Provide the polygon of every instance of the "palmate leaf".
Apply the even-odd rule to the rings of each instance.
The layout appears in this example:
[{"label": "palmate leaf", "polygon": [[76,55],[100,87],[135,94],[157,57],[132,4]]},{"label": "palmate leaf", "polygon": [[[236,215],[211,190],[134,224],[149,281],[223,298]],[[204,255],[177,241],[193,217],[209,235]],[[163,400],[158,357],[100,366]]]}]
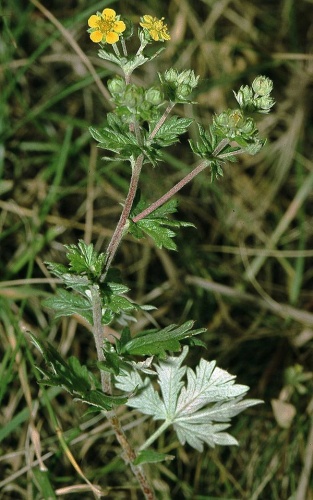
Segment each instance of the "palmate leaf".
[{"label": "palmate leaf", "polygon": [[[161,360],[154,365],[158,376],[158,383],[161,391],[161,395],[155,390],[150,378],[142,380],[138,372],[125,373],[116,377],[116,386],[120,389],[130,393],[137,389],[137,393],[128,400],[126,404],[146,414],[153,416],[154,420],[163,420],[167,426],[172,425],[177,434],[179,441],[183,446],[186,442],[191,446],[201,452],[205,443],[212,447],[216,445],[236,445],[238,441],[225,431],[229,426],[230,419],[248,407],[261,403],[261,400],[248,399],[242,400],[249,388],[245,385],[235,384],[235,377],[217,367],[215,361],[201,360],[195,371],[182,364],[188,352],[188,347],[184,347],[182,354],[177,357],[169,357],[165,360]],[[183,379],[187,374],[187,381]]]}]

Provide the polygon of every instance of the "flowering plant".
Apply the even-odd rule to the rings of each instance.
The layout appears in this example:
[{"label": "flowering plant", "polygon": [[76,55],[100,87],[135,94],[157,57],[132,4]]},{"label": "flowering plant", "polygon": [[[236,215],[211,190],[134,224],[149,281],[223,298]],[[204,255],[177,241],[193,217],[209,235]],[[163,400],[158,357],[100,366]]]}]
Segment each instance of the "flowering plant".
[{"label": "flowering plant", "polygon": [[[158,82],[149,88],[141,87],[130,81],[133,71],[160,54],[161,50],[145,53],[148,44],[170,40],[170,33],[162,20],[145,14],[139,24],[139,46],[135,55],[128,55],[126,41],[134,32],[131,21],[122,19],[113,9],[107,8],[88,19],[90,39],[99,45],[99,57],[114,63],[123,71],[123,77],[117,75],[107,82],[115,109],[106,116],[106,122],[102,128],[91,127],[90,132],[99,147],[106,151],[106,159],[130,162],[129,188],[118,223],[105,252],[97,253],[92,244],[87,245],[84,241],[66,246],[68,265],[48,263],[49,270],[62,281],[65,287],[45,301],[45,305],[55,310],[57,317],[78,313],[89,324],[94,336],[100,377],[72,357],[65,361],[54,348],[45,341],[32,336],[32,340],[43,355],[50,369],[40,369],[43,376],[41,383],[52,386],[61,386],[79,400],[91,406],[94,411],[105,412],[124,453],[124,459],[130,466],[146,498],[155,498],[153,489],[142,464],[170,459],[168,455],[162,454],[151,448],[152,444],[169,425],[174,429],[181,444],[187,443],[201,452],[205,443],[210,446],[238,444],[236,439],[226,432],[231,417],[260,401],[243,399],[249,387],[234,383],[234,377],[216,366],[215,361],[201,360],[195,371],[183,364],[191,346],[205,346],[198,337],[205,329],[195,328],[193,320],[161,329],[146,330],[133,337],[129,325],[129,320],[135,311],[151,309],[151,306],[135,304],[127,295],[130,290],[122,283],[118,271],[111,266],[123,237],[128,233],[138,239],[149,236],[157,247],[176,251],[175,236],[178,229],[192,224],[171,218],[177,210],[177,204],[173,197],[182,187],[203,171],[209,170],[212,181],[221,176],[226,162],[234,162],[240,154],[256,154],[263,145],[254,118],[246,115],[248,111],[268,113],[274,102],[270,95],[273,83],[266,77],[257,77],[250,86],[241,87],[235,95],[239,108],[226,110],[215,116],[207,129],[198,123],[199,136],[197,140],[189,140],[191,149],[201,160],[189,173],[160,198],[149,204],[139,196],[138,187],[143,165],[157,166],[164,157],[164,149],[178,143],[180,136],[186,133],[193,120],[170,114],[178,103],[192,103],[199,78],[192,70],[178,71],[172,68],[158,75]],[[164,422],[136,451],[130,444],[115,410],[118,405],[126,405]],[[110,324],[117,330],[114,338],[105,338],[103,326]],[[99,488],[91,485],[95,494],[101,496]]]}]

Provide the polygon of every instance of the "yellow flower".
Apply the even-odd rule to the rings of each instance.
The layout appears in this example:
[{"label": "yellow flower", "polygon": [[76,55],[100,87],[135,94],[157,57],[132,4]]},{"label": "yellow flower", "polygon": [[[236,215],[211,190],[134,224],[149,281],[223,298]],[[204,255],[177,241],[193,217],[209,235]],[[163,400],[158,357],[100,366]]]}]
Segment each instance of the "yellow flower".
[{"label": "yellow flower", "polygon": [[163,23],[164,17],[158,19],[149,15],[144,15],[141,21],[140,26],[148,30],[149,34],[153,40],[158,41],[170,40],[170,34],[169,36],[167,25]]},{"label": "yellow flower", "polygon": [[105,43],[112,44],[116,43],[119,39],[120,34],[127,28],[124,22],[119,20],[119,16],[116,16],[116,13],[113,9],[105,8],[102,13],[97,12],[97,15],[92,15],[88,20],[88,25],[92,29],[88,30],[90,34],[90,38],[93,42],[98,43],[102,42]]}]

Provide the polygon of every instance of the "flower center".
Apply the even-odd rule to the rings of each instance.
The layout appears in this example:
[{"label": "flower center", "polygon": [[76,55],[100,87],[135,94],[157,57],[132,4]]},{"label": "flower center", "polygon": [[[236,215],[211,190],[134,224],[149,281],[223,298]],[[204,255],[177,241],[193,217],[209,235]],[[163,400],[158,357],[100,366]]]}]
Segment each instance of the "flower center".
[{"label": "flower center", "polygon": [[109,20],[99,19],[98,24],[99,29],[102,33],[106,33],[112,31],[114,31],[114,20]]}]

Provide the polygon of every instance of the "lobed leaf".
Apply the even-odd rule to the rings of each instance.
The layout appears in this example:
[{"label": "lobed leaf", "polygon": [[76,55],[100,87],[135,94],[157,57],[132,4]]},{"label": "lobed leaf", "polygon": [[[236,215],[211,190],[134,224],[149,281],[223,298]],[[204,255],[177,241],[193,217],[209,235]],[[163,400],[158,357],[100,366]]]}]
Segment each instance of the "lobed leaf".
[{"label": "lobed leaf", "polygon": [[[213,447],[217,445],[234,445],[238,444],[236,439],[224,431],[228,428],[230,419],[248,407],[261,403],[261,401],[252,399],[242,400],[249,388],[245,385],[235,384],[235,378],[226,371],[217,367],[215,361],[201,360],[195,371],[182,365],[188,351],[188,347],[184,347],[180,357],[170,357],[155,364],[155,368],[158,375],[158,382],[162,396],[155,390],[151,380],[147,376],[143,382],[138,372],[124,373],[116,377],[118,389],[129,391],[137,389],[137,393],[128,400],[126,404],[148,415],[152,415],[155,420],[163,420],[168,426],[172,424],[182,446],[186,443],[199,451],[203,451],[203,443]],[[183,379],[187,374],[187,382]]]}]

